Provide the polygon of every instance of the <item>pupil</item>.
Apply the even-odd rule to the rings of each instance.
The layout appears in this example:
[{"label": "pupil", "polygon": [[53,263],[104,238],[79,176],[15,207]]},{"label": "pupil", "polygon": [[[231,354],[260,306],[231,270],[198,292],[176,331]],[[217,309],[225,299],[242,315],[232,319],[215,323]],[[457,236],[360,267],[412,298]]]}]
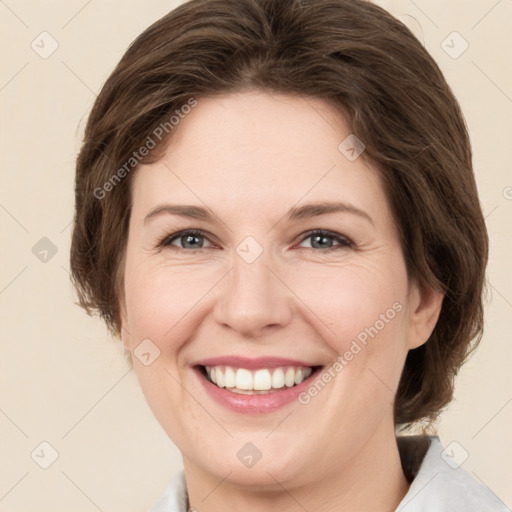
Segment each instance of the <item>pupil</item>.
[{"label": "pupil", "polygon": [[332,242],[329,238],[322,235],[315,235],[313,239],[314,240],[313,245],[314,247],[315,245],[315,243],[320,242],[320,246],[326,246],[323,244],[327,244],[327,246],[330,246],[330,244],[328,243]]},{"label": "pupil", "polygon": [[189,246],[188,245],[188,244],[192,244],[193,246],[194,241],[196,241],[198,240],[198,236],[196,235],[186,235],[182,238],[185,239],[185,243],[182,245],[185,247]]}]

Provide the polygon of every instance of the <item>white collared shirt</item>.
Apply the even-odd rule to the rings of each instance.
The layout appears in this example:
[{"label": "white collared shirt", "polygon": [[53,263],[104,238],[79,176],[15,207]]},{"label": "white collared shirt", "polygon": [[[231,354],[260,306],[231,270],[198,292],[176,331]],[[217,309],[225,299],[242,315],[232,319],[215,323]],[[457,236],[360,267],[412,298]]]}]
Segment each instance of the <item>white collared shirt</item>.
[{"label": "white collared shirt", "polygon": [[[419,466],[414,469],[415,476],[408,491],[394,512],[512,512],[509,508],[486,487],[471,477],[467,471],[447,456],[446,452],[437,436],[413,436],[417,439],[429,440],[430,445]],[[149,512],[187,512],[188,498],[184,471],[182,469],[172,480],[159,500]],[[412,452],[414,442],[401,446],[399,442],[400,454],[403,462],[409,463],[414,456]]]}]

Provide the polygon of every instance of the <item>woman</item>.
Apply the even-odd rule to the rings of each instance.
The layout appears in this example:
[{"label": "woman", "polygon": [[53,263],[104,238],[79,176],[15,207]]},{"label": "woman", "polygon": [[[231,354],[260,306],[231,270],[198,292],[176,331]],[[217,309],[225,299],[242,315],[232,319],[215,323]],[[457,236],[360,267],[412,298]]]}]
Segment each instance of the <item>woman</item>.
[{"label": "woman", "polygon": [[432,421],[452,398],[454,376],[482,334],[482,289],[489,245],[472,170],[470,143],[460,109],[437,65],[408,29],[379,7],[360,0],[191,0],[169,13],[137,38],[108,79],[91,112],[77,163],[76,210],[70,267],[82,307],[101,314],[111,331],[123,340],[151,410],[183,455],[184,471],[176,476],[152,511],[281,510],[420,511],[507,510],[497,497],[467,474],[434,436],[396,436],[397,432],[419,421]]}]

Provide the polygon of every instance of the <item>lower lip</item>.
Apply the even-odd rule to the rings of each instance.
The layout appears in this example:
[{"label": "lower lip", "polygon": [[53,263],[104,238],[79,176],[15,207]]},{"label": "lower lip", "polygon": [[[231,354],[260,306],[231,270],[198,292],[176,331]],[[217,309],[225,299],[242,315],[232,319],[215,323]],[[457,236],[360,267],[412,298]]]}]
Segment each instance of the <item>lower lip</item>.
[{"label": "lower lip", "polygon": [[213,400],[231,410],[237,412],[248,414],[259,414],[272,412],[281,408],[298,399],[299,395],[308,388],[318,372],[318,369],[311,374],[307,379],[300,384],[289,388],[283,388],[280,390],[266,394],[255,394],[251,395],[232,392],[224,388],[219,387],[209,381],[199,368],[193,368],[206,390]]}]

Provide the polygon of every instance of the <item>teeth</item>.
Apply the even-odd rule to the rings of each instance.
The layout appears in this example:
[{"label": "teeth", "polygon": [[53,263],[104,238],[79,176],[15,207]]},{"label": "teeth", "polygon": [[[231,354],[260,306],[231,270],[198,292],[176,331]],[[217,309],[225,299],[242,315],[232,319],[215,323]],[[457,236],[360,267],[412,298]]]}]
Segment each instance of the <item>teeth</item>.
[{"label": "teeth", "polygon": [[206,372],[211,381],[219,387],[224,387],[234,392],[245,394],[261,393],[266,391],[271,392],[282,388],[286,386],[288,388],[301,383],[311,375],[312,368],[308,367],[281,367],[270,369],[260,369],[253,371],[246,369],[221,366],[206,367]]},{"label": "teeth", "polygon": [[227,388],[231,388],[235,387],[236,381],[236,375],[233,369],[227,366],[225,372],[224,377],[224,381],[225,385]]},{"label": "teeth", "polygon": [[[236,381],[235,386],[239,389],[245,390],[249,390],[253,389],[253,379],[252,375],[250,371],[245,369],[238,369],[236,373]],[[217,376],[219,373],[220,369],[221,368],[217,367]]]},{"label": "teeth", "polygon": [[292,387],[295,383],[295,372],[293,368],[288,368],[285,375],[285,385],[288,387]]},{"label": "teeth", "polygon": [[277,368],[272,375],[271,386],[272,388],[279,389],[285,386],[285,378],[283,370],[281,368]]},{"label": "teeth", "polygon": [[[256,371],[253,378],[253,390],[269,390],[272,386],[272,378],[269,370],[265,369],[261,369]],[[251,388],[246,388],[249,389]]]},{"label": "teeth", "polygon": [[224,387],[224,375],[222,371],[218,366],[215,370],[216,370],[216,383],[218,387]]}]

